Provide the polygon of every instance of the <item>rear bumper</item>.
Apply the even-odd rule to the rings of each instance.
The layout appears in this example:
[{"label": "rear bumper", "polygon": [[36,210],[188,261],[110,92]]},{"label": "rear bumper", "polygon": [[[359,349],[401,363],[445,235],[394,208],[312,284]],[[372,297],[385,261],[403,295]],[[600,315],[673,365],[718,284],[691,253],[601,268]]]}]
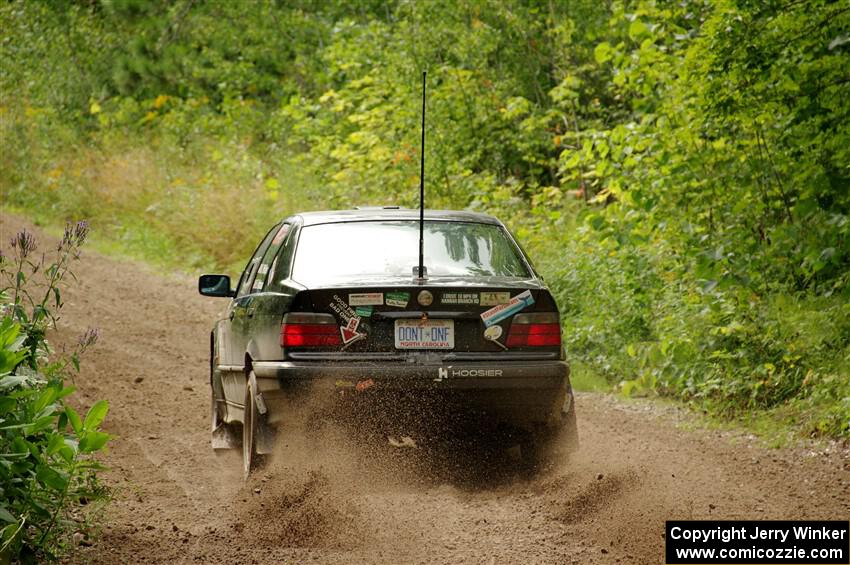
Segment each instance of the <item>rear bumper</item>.
[{"label": "rear bumper", "polygon": [[449,364],[355,363],[342,364],[292,361],[280,362],[255,362],[252,366],[259,390],[268,404],[272,421],[282,416],[273,412],[288,411],[286,406],[303,394],[363,403],[380,399],[380,404],[386,406],[384,399],[390,396],[398,407],[403,404],[421,407],[426,399],[429,406],[437,406],[470,415],[486,415],[504,423],[525,426],[538,424],[555,425],[572,402],[572,393],[569,381],[569,366],[564,361],[548,361],[466,362]]},{"label": "rear bumper", "polygon": [[[473,390],[496,389],[560,389],[569,387],[569,367],[564,361],[512,361],[508,362],[470,362],[446,364],[383,364],[371,363],[329,364],[313,362],[255,362],[252,367],[258,380],[274,379],[282,386],[310,383],[311,388],[343,388],[349,383],[353,386],[360,382],[370,380],[376,389],[401,389],[405,390],[426,389],[452,389]],[[271,388],[268,383],[259,383],[261,389]]]}]

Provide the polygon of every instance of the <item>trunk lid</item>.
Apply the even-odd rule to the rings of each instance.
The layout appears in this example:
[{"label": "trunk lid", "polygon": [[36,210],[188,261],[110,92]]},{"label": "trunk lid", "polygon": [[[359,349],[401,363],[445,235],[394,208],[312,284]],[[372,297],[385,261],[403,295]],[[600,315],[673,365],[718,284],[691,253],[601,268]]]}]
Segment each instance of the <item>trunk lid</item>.
[{"label": "trunk lid", "polygon": [[[358,281],[356,285],[329,286],[300,293],[292,310],[331,314],[339,325],[343,345],[325,350],[351,354],[390,353],[415,355],[430,351],[444,354],[499,353],[507,351],[505,345],[513,317],[518,313],[557,312],[557,308],[548,290],[538,280],[503,277],[477,277],[473,278],[428,280],[425,284],[411,283],[409,278]],[[560,351],[560,347],[536,347],[535,352]]]}]

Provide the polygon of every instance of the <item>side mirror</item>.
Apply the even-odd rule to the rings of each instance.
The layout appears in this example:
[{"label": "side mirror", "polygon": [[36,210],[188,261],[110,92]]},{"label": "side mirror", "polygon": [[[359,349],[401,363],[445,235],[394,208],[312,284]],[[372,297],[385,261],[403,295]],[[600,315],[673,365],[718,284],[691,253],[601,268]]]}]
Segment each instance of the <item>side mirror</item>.
[{"label": "side mirror", "polygon": [[230,282],[230,277],[226,275],[212,274],[206,274],[200,276],[198,284],[199,293],[205,296],[216,297],[231,297],[235,296],[235,292],[231,289]]}]

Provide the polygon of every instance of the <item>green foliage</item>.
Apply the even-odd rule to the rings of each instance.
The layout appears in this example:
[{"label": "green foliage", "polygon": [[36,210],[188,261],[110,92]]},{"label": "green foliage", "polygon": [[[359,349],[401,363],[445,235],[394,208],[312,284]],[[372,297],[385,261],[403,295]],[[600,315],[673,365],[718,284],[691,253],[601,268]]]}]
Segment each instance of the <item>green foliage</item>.
[{"label": "green foliage", "polygon": [[4,562],[34,563],[57,558],[67,543],[67,536],[80,525],[79,508],[105,498],[106,493],[96,480],[101,466],[91,456],[104,448],[110,436],[99,429],[108,411],[107,402],[99,401],[91,407],[83,420],[66,400],[75,390],[64,383],[69,365],[79,371],[79,354],[96,341],[97,333],[92,329],[81,338],[77,347],[70,355],[54,358],[45,337],[47,328],[55,324],[62,304],[61,293],[67,278],[74,278],[70,268],[87,236],[88,227],[84,222],[68,226],[53,259],[38,253],[36,239],[26,231],[19,232],[11,239],[12,256],[0,256],[0,300],[2,315],[0,322],[0,558]]},{"label": "green foliage", "polygon": [[[683,396],[729,413],[794,405],[821,403],[812,432],[845,436],[850,425],[848,359],[847,300],[850,295],[850,198],[847,150],[850,134],[847,128],[849,59],[840,38],[850,18],[849,10],[831,3],[811,2],[741,6],[726,2],[668,5],[645,2],[614,5],[610,24],[618,37],[599,43],[593,52],[597,63],[611,71],[605,90],[621,107],[581,133],[586,140],[579,150],[565,150],[560,159],[565,179],[581,180],[581,163],[595,163],[587,184],[598,200],[610,203],[601,213],[586,215],[592,253],[611,257],[614,264],[578,262],[579,274],[559,274],[556,286],[578,278],[570,293],[593,293],[595,300],[582,300],[575,346],[618,380],[625,376],[624,392],[652,391]],[[580,341],[583,331],[599,336],[592,318],[601,319],[606,331],[595,344]],[[612,291],[617,303],[606,300]]]},{"label": "green foliage", "polygon": [[682,398],[731,417],[764,410],[795,421],[804,432],[834,436],[850,435],[850,334],[846,325],[850,278],[850,9],[826,0],[735,2],[730,0],[524,1],[329,2],[105,0],[81,3],[11,2],[0,8],[0,22],[11,40],[0,43],[0,136],[12,150],[0,155],[0,186],[11,203],[53,218],[88,216],[110,237],[143,257],[187,266],[236,265],[272,220],[294,210],[384,204],[416,205],[419,158],[419,90],[422,70],[428,70],[427,205],[486,210],[506,219],[540,263],[562,306],[568,355],[630,394],[658,393]]}]

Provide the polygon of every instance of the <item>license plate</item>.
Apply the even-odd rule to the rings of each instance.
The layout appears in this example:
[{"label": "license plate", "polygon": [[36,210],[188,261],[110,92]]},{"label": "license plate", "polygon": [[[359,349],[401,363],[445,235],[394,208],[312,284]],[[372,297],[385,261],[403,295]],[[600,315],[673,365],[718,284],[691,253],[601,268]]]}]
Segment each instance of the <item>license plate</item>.
[{"label": "license plate", "polygon": [[396,320],[394,333],[395,345],[396,349],[454,349],[454,320]]}]

